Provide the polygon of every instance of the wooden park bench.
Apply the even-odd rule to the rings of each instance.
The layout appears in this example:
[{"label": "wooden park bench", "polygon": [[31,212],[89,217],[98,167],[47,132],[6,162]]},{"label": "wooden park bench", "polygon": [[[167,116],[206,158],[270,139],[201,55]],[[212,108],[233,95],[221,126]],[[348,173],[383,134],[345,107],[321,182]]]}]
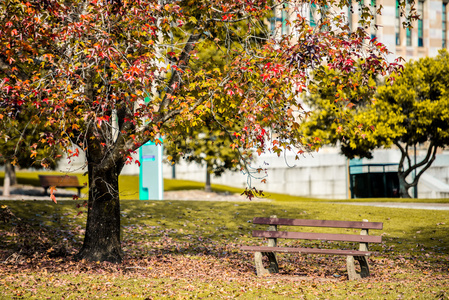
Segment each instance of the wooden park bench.
[{"label": "wooden park bench", "polygon": [[77,176],[61,175],[39,175],[40,182],[41,186],[45,189],[45,194],[47,194],[47,191],[49,187],[72,188],[77,188],[78,190],[78,197],[81,197],[81,189],[85,187],[85,186],[79,184],[78,178]]},{"label": "wooden park bench", "polygon": [[[366,257],[373,253],[368,250],[368,243],[381,243],[382,239],[381,236],[372,236],[368,235],[369,229],[375,229],[379,230],[383,228],[383,223],[379,222],[367,222],[365,219],[363,222],[351,221],[318,220],[296,219],[283,219],[273,216],[269,218],[254,217],[253,224],[258,224],[269,225],[266,231],[253,231],[253,237],[268,238],[268,246],[242,246],[241,250],[255,252],[255,258],[256,272],[258,276],[270,273],[279,273],[279,268],[275,253],[284,253],[317,254],[332,255],[342,255],[347,256],[347,268],[349,281],[370,276],[369,265]],[[285,239],[294,239],[345,242],[352,242],[359,243],[359,250],[326,249],[293,247],[279,247],[276,240],[280,238]],[[361,229],[360,234],[313,233],[311,232],[296,232],[278,231],[279,225],[292,226],[313,227],[336,228]],[[264,268],[262,261],[262,255],[267,256],[269,261],[269,268]],[[355,259],[360,263],[360,272],[357,272],[355,266]]]}]

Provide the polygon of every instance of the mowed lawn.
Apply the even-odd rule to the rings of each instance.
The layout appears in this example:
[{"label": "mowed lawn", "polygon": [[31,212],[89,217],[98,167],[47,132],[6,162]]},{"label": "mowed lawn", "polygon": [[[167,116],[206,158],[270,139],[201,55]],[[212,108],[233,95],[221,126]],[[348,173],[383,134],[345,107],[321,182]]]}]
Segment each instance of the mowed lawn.
[{"label": "mowed lawn", "polygon": [[[449,211],[403,209],[345,205],[337,202],[278,195],[271,195],[275,200],[268,202],[147,201],[127,200],[137,193],[138,181],[135,177],[121,179],[123,199],[121,206],[124,261],[120,266],[108,263],[74,262],[71,257],[81,247],[86,214],[83,200],[59,201],[56,205],[50,201],[0,201],[0,299],[219,299],[449,299]],[[372,277],[357,281],[347,281],[346,257],[332,256],[279,254],[280,274],[261,277],[255,275],[253,254],[239,251],[240,245],[256,245],[264,242],[251,237],[251,230],[264,228],[251,223],[253,216],[271,216],[286,218],[324,219],[384,222],[384,229],[371,232],[383,236],[383,243],[369,247],[376,252],[370,259]],[[168,190],[200,188],[201,184],[183,181],[168,180],[165,185]],[[318,247],[333,247],[329,243],[291,242],[279,240],[280,245],[293,243]],[[225,190],[230,188],[215,185],[216,190]],[[28,175],[27,183],[34,184],[32,176]],[[344,244],[337,246],[350,248],[355,245]],[[348,229],[331,231],[348,233]],[[321,229],[308,228],[309,231],[317,232]],[[374,199],[383,201],[392,199]]]}]

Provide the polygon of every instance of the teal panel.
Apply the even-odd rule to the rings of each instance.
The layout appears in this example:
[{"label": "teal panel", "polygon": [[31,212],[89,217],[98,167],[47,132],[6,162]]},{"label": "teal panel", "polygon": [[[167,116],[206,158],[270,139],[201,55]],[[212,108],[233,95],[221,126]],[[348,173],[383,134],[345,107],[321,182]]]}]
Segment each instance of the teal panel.
[{"label": "teal panel", "polygon": [[162,166],[163,146],[162,144],[156,145],[151,141],[140,148],[140,164],[139,189],[139,196],[140,200],[163,200],[163,185]]}]

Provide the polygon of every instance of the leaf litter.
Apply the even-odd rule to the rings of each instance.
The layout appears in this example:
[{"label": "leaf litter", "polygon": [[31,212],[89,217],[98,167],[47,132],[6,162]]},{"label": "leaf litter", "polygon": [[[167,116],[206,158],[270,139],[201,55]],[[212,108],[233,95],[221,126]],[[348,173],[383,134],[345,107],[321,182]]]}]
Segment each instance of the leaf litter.
[{"label": "leaf litter", "polygon": [[[119,265],[103,262],[74,261],[73,256],[80,247],[84,230],[81,225],[54,222],[57,226],[19,219],[12,214],[0,227],[0,286],[5,296],[13,296],[17,299],[39,298],[43,294],[64,299],[131,297],[146,299],[199,297],[231,299],[237,298],[270,296],[276,298],[292,297],[299,298],[352,298],[376,295],[391,299],[409,298],[415,295],[428,295],[435,299],[449,299],[449,253],[439,251],[437,246],[430,250],[417,245],[415,251],[408,253],[398,252],[390,243],[384,242],[371,259],[371,277],[354,282],[347,281],[346,262],[345,257],[335,256],[303,255],[286,254],[279,255],[280,273],[256,278],[253,261],[253,254],[239,251],[241,245],[255,243],[243,234],[236,237],[223,233],[214,238],[206,232],[201,232],[201,226],[193,226],[194,230],[169,228],[164,225],[133,224],[123,226],[123,239],[124,263]],[[56,218],[50,214],[47,218]]]}]

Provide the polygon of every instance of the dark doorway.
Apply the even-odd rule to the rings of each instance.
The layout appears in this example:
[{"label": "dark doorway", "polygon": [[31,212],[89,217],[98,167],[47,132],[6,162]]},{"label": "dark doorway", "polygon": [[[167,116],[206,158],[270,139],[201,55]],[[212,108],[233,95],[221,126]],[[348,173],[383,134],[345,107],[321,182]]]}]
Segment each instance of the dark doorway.
[{"label": "dark doorway", "polygon": [[350,165],[349,168],[350,180],[351,198],[399,198],[399,182],[397,172],[398,164],[358,164],[356,165]]}]

